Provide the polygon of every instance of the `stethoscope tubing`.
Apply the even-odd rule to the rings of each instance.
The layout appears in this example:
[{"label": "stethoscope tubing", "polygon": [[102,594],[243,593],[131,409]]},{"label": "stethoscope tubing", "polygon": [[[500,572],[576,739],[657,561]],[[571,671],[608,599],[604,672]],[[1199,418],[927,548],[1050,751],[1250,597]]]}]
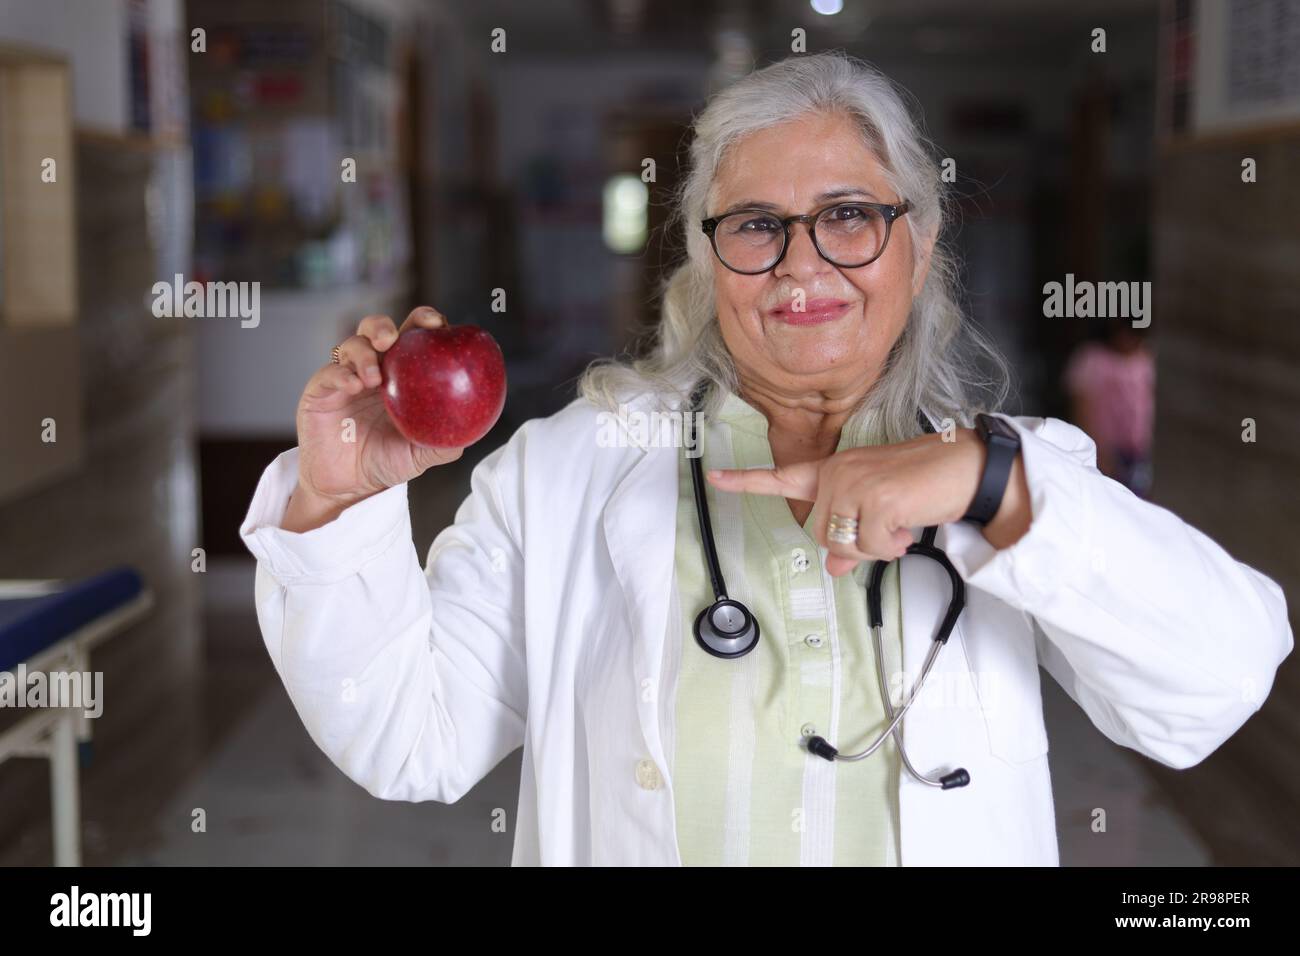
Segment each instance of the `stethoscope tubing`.
[{"label": "stethoscope tubing", "polygon": [[[916,770],[906,753],[901,726],[902,720],[922,691],[940,652],[954,629],[965,602],[964,582],[944,551],[934,544],[938,526],[924,528],[921,540],[908,546],[906,553],[924,556],[940,564],[950,576],[951,596],[947,610],[928,651],[919,677],[905,700],[896,711],[888,691],[883,655],[883,576],[891,561],[878,560],[874,564],[867,585],[868,624],[871,629],[881,696],[889,724],[867,748],[855,754],[843,754],[818,735],[805,738],[809,752],[828,760],[857,761],[873,755],[892,735],[906,770],[919,782],[946,790],[969,784],[969,774],[960,767],[936,780]],[[728,597],[713,535],[700,456],[689,456],[691,464],[692,487],[704,556],[716,602],[699,614],[694,626],[697,643],[713,656],[732,658],[744,656],[756,645],[759,635],[758,622],[744,605]],[[732,605],[744,614],[746,637],[736,637],[741,649],[721,654],[717,645],[733,639],[712,629],[710,635],[715,646],[711,647],[702,628],[709,628],[713,610],[724,604]],[[693,420],[700,407],[707,383],[705,379],[694,388],[690,402],[692,436],[698,441]],[[918,410],[918,421],[927,433],[934,432],[930,422]]]}]

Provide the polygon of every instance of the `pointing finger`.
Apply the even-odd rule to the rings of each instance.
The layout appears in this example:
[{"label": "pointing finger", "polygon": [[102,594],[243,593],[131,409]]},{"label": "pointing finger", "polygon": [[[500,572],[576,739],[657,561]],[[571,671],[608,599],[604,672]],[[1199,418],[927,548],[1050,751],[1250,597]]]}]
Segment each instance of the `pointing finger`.
[{"label": "pointing finger", "polygon": [[714,469],[707,472],[708,479],[717,487],[723,490],[740,493],[775,495],[797,500],[816,501],[820,462],[813,461],[772,468],[736,469]]}]

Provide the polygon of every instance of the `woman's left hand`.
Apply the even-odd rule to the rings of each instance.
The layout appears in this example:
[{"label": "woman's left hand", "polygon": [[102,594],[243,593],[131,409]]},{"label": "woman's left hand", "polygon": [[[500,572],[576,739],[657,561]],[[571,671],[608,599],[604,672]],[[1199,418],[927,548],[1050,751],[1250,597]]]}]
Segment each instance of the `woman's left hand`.
[{"label": "woman's left hand", "polygon": [[[772,468],[709,470],[708,479],[720,490],[781,496],[785,498],[814,502],[814,537],[821,546],[828,548],[827,571],[835,577],[849,572],[861,561],[899,558],[913,541],[910,528],[959,521],[970,507],[978,487],[986,454],[985,446],[972,429],[957,429],[953,441],[944,441],[942,434],[929,434],[895,444],[844,449],[824,459]],[[1007,547],[1022,536],[1029,523],[1028,495],[1021,458],[1018,454],[999,512],[984,529],[985,537],[998,548]],[[826,539],[830,514],[859,519],[857,544],[842,544]]]}]

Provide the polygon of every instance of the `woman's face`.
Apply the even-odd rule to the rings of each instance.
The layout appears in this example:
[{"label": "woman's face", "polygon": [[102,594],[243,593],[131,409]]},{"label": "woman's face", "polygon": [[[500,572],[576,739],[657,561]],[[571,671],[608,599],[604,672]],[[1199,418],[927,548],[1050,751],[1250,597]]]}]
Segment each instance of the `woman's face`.
[{"label": "woman's face", "polygon": [[[733,272],[713,256],[717,311],[722,335],[745,386],[784,395],[865,393],[876,380],[891,349],[905,325],[913,296],[921,289],[928,266],[928,249],[923,251],[924,261],[913,278],[914,247],[904,218],[895,221],[882,256],[864,266],[842,269],[819,256],[806,224],[792,223],[786,256],[769,271],[752,276]],[[769,204],[778,217],[810,213],[836,202],[863,201],[897,204],[905,198],[891,193],[878,163],[849,118],[817,114],[757,132],[734,144],[715,180],[714,201],[707,214],[715,217],[740,205]],[[804,312],[792,311],[799,289],[804,297]],[[819,305],[844,304],[830,313],[818,312]]]}]

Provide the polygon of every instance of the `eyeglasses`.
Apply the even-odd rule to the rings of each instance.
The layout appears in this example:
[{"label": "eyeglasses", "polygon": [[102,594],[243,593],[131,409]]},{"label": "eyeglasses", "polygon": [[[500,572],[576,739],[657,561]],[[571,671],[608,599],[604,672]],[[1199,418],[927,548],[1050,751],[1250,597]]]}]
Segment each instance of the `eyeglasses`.
[{"label": "eyeglasses", "polygon": [[789,246],[791,223],[808,223],[815,248],[824,259],[841,268],[855,268],[874,262],[885,250],[894,221],[910,210],[910,203],[905,200],[897,204],[851,202],[835,204],[813,213],[782,218],[764,210],[744,209],[700,221],[703,231],[710,239],[716,255],[726,267],[739,274],[754,275],[772,269],[783,259]]}]

